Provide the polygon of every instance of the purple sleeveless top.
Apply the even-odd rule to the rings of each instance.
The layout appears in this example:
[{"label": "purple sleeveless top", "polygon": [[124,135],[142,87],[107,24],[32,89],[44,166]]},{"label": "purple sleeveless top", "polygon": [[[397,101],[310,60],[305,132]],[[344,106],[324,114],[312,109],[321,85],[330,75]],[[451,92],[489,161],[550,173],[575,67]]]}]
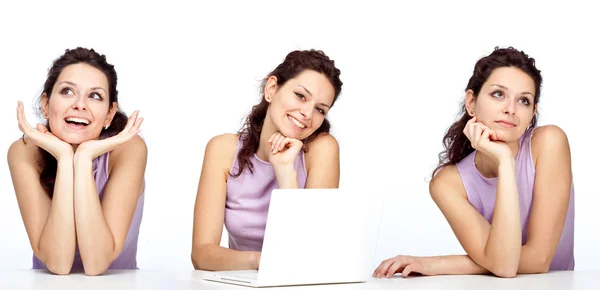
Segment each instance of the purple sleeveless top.
[{"label": "purple sleeveless top", "polygon": [[[224,223],[229,236],[229,248],[242,251],[261,251],[266,223],[271,194],[272,190],[278,188],[278,184],[274,170],[271,164],[265,161],[261,160],[254,154],[250,159],[253,166],[253,174],[246,168],[240,176],[236,178],[229,176],[227,183],[227,192]],[[304,188],[306,183],[307,177],[304,156],[302,149],[296,158],[294,167],[296,171],[298,184],[299,188]],[[238,140],[236,152],[236,157],[231,170],[232,173],[237,173],[239,167],[237,157],[237,155],[242,145],[240,140]]]},{"label": "purple sleeveless top", "polygon": [[[138,269],[136,260],[139,231],[142,218],[144,199],[144,193],[139,198],[123,248],[120,254],[111,264],[108,269]],[[107,152],[94,159],[92,165],[94,177],[96,184],[97,191],[99,195],[99,199],[102,200],[104,193],[104,189],[109,177],[108,174],[108,169],[109,153]],[[83,271],[83,266],[78,247],[77,247],[71,272],[79,272]],[[38,259],[34,253],[33,258],[33,269],[47,269],[43,262]]]},{"label": "purple sleeveless top", "polygon": [[[491,224],[495,206],[497,178],[487,178],[481,175],[475,166],[474,160],[475,152],[472,153],[456,164],[469,201],[472,206]],[[531,153],[531,138],[534,129],[528,129],[519,140],[520,147],[516,159],[516,173],[519,196],[520,212],[522,231],[522,242],[524,245],[527,241],[528,224],[533,198],[533,194],[535,175],[535,168]],[[554,256],[549,270],[574,270],[574,264],[574,187],[572,181],[568,210],[563,230]]]}]

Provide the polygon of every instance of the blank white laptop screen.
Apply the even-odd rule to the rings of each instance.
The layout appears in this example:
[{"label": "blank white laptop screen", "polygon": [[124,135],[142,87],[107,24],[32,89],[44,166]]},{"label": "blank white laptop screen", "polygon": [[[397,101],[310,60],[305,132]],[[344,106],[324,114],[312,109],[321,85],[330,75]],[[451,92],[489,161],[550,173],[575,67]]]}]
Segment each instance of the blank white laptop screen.
[{"label": "blank white laptop screen", "polygon": [[363,282],[371,277],[383,207],[382,194],[344,189],[276,189],[272,192],[259,270],[241,271],[220,271],[204,273],[203,278],[207,280],[256,287],[317,284]]}]

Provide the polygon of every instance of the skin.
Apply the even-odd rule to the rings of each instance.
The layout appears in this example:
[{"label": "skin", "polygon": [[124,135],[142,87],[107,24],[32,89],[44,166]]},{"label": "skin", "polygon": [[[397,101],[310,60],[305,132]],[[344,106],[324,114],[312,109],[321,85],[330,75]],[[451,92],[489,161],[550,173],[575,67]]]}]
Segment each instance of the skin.
[{"label": "skin", "polygon": [[405,277],[413,273],[425,275],[456,274],[484,274],[491,273],[499,277],[514,277],[519,274],[544,273],[548,272],[562,232],[568,208],[572,180],[570,148],[566,134],[557,126],[549,125],[536,128],[533,134],[531,143],[533,163],[536,169],[533,198],[526,243],[522,244],[522,233],[516,176],[515,159],[518,153],[518,140],[524,133],[533,118],[537,105],[533,105],[535,86],[533,80],[521,70],[510,67],[496,68],[484,84],[478,97],[471,90],[466,93],[466,110],[473,118],[468,122],[463,131],[476,151],[475,166],[484,177],[498,177],[493,220],[491,224],[471,206],[455,164],[441,170],[430,183],[430,194],[446,218],[467,255],[420,257],[400,255],[383,261],[374,271],[373,276],[380,278],[400,273]]},{"label": "skin", "polygon": [[[294,167],[294,162],[302,147],[302,140],[309,136],[320,127],[333,101],[334,95],[334,88],[325,76],[310,70],[306,70],[281,86],[277,86],[277,78],[270,76],[264,90],[264,99],[270,103],[261,132],[259,147],[256,154],[259,159],[268,161],[273,167],[280,188],[298,188],[297,176]],[[219,246],[223,228],[226,197],[226,183],[235,157],[238,134],[224,134],[212,138],[207,144],[196,200],[194,216],[193,245],[191,258],[195,269],[208,270],[229,270],[258,269],[260,262],[260,252],[246,251],[237,251]],[[337,188],[339,184],[339,149],[337,141],[330,134],[320,134],[309,146],[309,150],[305,155],[307,178],[306,188]]]},{"label": "skin", "polygon": [[[142,187],[147,155],[145,143],[137,134],[143,119],[139,119],[137,110],[130,118],[124,130],[113,137],[99,140],[101,129],[111,122],[117,110],[117,103],[109,104],[108,81],[101,71],[89,65],[81,63],[65,67],[59,76],[50,95],[42,94],[42,113],[47,120],[52,132],[48,131],[44,125],[38,124],[34,130],[26,121],[22,103],[18,102],[17,113],[19,128],[24,134],[26,143],[19,139],[11,145],[8,154],[8,162],[20,210],[33,251],[52,273],[64,275],[70,273],[74,258],[76,245],[78,245],[86,275],[100,275],[121,252]],[[39,179],[41,169],[38,164],[38,147],[54,155],[58,163],[53,199],[44,191]],[[109,176],[103,199],[99,199],[92,170],[92,159],[110,151],[108,170]],[[69,117],[79,117],[90,122],[86,127],[73,127],[64,120]]]}]

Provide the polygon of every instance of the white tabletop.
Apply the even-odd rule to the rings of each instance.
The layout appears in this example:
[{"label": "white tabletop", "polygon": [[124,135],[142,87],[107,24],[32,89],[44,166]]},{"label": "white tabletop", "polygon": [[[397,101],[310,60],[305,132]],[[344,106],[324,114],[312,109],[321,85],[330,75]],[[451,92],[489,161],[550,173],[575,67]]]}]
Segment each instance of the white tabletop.
[{"label": "white tabletop", "polygon": [[[176,272],[172,273],[160,271],[139,270],[109,271],[101,276],[91,277],[80,274],[74,274],[63,276],[53,275],[43,271],[33,270],[17,270],[13,271],[0,271],[0,289],[5,290],[37,289],[42,290],[100,289],[107,290],[150,289],[204,289],[208,290],[229,289],[254,289],[248,287],[231,285],[202,280],[202,271]],[[307,290],[350,289],[363,290],[370,289],[459,289],[463,290],[476,289],[525,289],[529,290],[544,289],[556,290],[579,289],[600,289],[600,272],[575,272],[565,271],[534,275],[521,275],[511,279],[506,279],[480,275],[460,276],[409,277],[411,278],[394,277],[390,279],[375,279],[363,283],[301,286],[265,289]]]}]

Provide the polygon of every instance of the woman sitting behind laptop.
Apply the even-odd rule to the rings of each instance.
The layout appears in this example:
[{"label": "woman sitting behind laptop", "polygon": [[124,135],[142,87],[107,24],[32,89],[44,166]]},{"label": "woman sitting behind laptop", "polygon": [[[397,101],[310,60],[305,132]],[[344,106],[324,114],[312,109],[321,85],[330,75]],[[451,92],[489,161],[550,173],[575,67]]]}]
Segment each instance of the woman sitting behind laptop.
[{"label": "woman sitting behind laptop", "polygon": [[513,277],[518,273],[544,273],[550,270],[574,270],[573,248],[574,244],[574,196],[571,167],[571,156],[567,136],[559,127],[550,125],[537,127],[537,105],[539,101],[542,78],[540,71],[536,68],[534,60],[521,51],[511,48],[494,50],[490,55],[478,61],[466,89],[465,103],[461,111],[462,117],[452,125],[444,137],[445,150],[440,155],[440,164],[430,185],[430,194],[448,221],[467,255],[432,257],[397,256],[382,262],[373,275],[377,277],[389,276],[400,272],[405,276],[414,271],[426,275],[449,274],[479,274],[490,273],[502,277]]},{"label": "woman sitting behind laptop", "polygon": [[[263,80],[261,102],[253,107],[242,128],[238,134],[224,134],[213,137],[207,144],[195,203],[192,253],[191,258],[195,269],[208,270],[229,270],[258,269],[271,193],[275,188],[337,188],[339,184],[339,148],[336,139],[328,134],[330,126],[326,116],[341,92],[340,70],[335,67],[334,61],[320,51],[306,50],[290,52],[283,62]],[[229,249],[219,246],[224,224],[229,234]]]}]

